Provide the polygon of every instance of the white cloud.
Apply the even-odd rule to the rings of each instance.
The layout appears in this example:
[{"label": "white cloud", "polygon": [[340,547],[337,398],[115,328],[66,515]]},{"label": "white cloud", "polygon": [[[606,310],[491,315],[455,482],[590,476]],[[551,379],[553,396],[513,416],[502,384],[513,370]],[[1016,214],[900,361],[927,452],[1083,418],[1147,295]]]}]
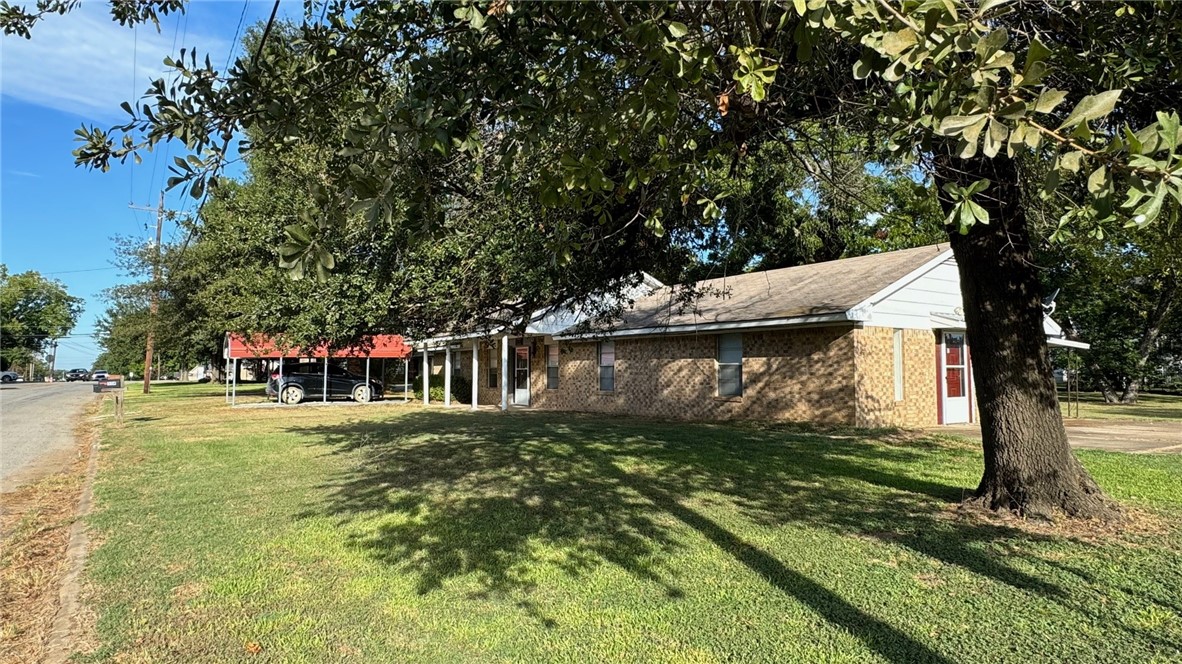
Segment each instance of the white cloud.
[{"label": "white cloud", "polygon": [[[171,54],[174,34],[171,28],[184,16],[174,15],[164,18],[160,34],[151,24],[139,26],[137,30],[122,26],[112,20],[104,3],[86,4],[65,16],[49,16],[35,26],[30,40],[12,36],[1,36],[0,91],[4,96],[81,116],[92,121],[111,122],[127,118],[119,106],[121,102],[138,99],[150,82],[164,73],[163,58]],[[215,60],[225,54],[228,44],[225,40],[188,33],[184,45],[197,45],[200,53],[213,53]]]}]

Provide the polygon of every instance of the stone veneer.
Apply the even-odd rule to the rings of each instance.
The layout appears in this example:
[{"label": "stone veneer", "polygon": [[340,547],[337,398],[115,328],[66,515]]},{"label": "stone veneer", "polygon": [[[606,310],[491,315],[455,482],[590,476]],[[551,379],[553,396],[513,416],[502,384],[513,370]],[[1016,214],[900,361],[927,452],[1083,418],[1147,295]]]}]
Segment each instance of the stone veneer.
[{"label": "stone veneer", "polygon": [[855,340],[852,325],[785,330],[743,332],[744,395],[732,398],[717,397],[716,334],[673,335],[616,339],[616,390],[610,393],[598,390],[597,343],[585,342],[560,344],[560,382],[556,391],[545,388],[545,361],[541,347],[535,345],[532,366],[532,406],[542,409],[619,413],[678,419],[783,419],[838,424],[856,423],[854,358]]},{"label": "stone veneer", "polygon": [[903,329],[903,399],[896,402],[894,390],[894,328],[867,327],[853,330],[854,346],[855,388],[858,406],[856,424],[865,427],[894,426],[922,427],[937,425],[937,370],[935,364],[936,335],[932,330]]},{"label": "stone veneer", "polygon": [[[744,395],[734,398],[717,397],[716,334],[671,335],[616,339],[616,390],[610,393],[598,390],[597,342],[557,342],[560,348],[558,389],[547,389],[545,346],[540,338],[510,339],[510,364],[517,344],[531,346],[531,407],[539,409],[627,414],[674,419],[712,420],[741,418],[770,420],[776,419],[862,426],[931,426],[936,424],[935,334],[928,330],[904,330],[904,396],[899,402],[894,399],[893,328],[858,328],[851,325],[743,332]],[[497,387],[486,387],[490,355],[500,358],[499,343],[484,343],[480,350],[479,400],[482,405],[500,405],[500,366]],[[460,373],[471,379],[471,351],[452,353]],[[511,375],[510,404],[514,396]]]}]

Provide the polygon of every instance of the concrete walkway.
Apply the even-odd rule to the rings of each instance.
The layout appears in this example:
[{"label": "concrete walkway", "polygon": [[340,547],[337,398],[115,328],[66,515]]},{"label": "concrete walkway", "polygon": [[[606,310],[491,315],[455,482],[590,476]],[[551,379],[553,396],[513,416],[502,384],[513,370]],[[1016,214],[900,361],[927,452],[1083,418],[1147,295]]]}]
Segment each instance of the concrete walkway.
[{"label": "concrete walkway", "polygon": [[[1171,453],[1182,454],[1182,421],[1154,421],[1069,419],[1065,421],[1069,442],[1073,447],[1135,453]],[[939,427],[938,431],[981,440],[979,425]]]}]

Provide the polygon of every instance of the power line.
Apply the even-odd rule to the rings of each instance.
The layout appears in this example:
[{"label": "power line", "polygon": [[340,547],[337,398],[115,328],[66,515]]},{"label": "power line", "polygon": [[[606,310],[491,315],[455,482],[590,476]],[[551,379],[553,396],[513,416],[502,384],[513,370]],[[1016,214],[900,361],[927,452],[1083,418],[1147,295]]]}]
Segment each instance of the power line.
[{"label": "power line", "polygon": [[72,270],[49,272],[43,272],[39,274],[46,275],[69,274],[76,273],[80,273],[101,271],[118,270],[122,268],[111,266],[109,267],[93,268]]},{"label": "power line", "polygon": [[226,62],[223,68],[223,76],[228,72],[233,55],[238,45],[238,37],[244,22],[245,15],[249,4],[249,0],[244,0],[243,5],[233,39],[231,40]]}]

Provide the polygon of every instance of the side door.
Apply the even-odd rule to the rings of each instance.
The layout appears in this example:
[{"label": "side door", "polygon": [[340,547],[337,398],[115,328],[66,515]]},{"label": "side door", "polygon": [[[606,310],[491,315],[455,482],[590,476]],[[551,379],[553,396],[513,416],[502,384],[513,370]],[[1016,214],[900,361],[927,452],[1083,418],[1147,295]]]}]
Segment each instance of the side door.
[{"label": "side door", "polygon": [[355,384],[359,382],[357,378],[341,367],[330,363],[329,370],[329,397],[339,397],[351,395],[352,389]]},{"label": "side door", "polygon": [[529,406],[530,402],[530,346],[519,346],[514,349],[514,381],[513,404],[521,406]]},{"label": "side door", "polygon": [[970,407],[969,386],[970,372],[964,333],[945,331],[943,335],[942,372],[943,424],[969,423],[970,419]]}]

